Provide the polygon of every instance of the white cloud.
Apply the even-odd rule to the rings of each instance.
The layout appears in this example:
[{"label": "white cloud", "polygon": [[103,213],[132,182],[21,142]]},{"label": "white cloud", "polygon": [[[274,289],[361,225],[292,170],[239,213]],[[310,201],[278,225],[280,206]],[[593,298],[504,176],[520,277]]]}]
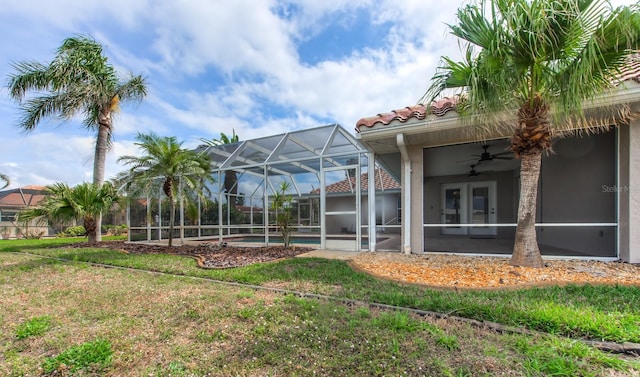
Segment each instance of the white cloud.
[{"label": "white cloud", "polygon": [[[28,185],[47,185],[56,182],[65,182],[72,186],[85,181],[92,182],[93,158],[95,139],[91,137],[75,136],[67,136],[55,133],[37,131],[27,136],[16,138],[14,142],[5,146],[3,154],[5,160],[0,165],[0,170],[11,178],[11,187],[18,187]],[[125,167],[115,162],[120,155],[130,154],[140,154],[131,141],[116,141],[107,155],[106,170],[106,178],[109,179]],[[8,160],[6,156],[11,156]]]},{"label": "white cloud", "polygon": [[41,1],[37,0],[25,0],[21,1],[0,1],[0,14],[8,14],[36,19],[43,23],[62,29],[72,28],[79,23],[83,23],[93,19],[107,20],[111,21],[116,20],[119,24],[129,27],[135,27],[139,19],[151,6],[150,2],[143,0],[132,2],[128,0],[114,0],[107,2],[96,0],[86,0],[80,1],[72,0]]},{"label": "white cloud", "polygon": [[[149,80],[149,95],[139,106],[124,106],[115,119],[114,146],[107,159],[106,178],[124,169],[116,163],[118,155],[139,153],[132,143],[135,132],[153,131],[163,136],[177,136],[187,148],[199,145],[198,137],[211,138],[235,132],[244,140],[337,122],[351,131],[359,118],[414,104],[426,90],[440,55],[458,56],[459,48],[454,38],[446,36],[445,22],[455,22],[455,9],[463,2],[449,3],[414,0],[265,0],[207,1],[187,0],[165,1],[89,1],[63,0],[53,2],[0,0],[0,28],[16,42],[0,45],[0,67],[9,71],[8,61],[30,59],[47,62],[63,39],[77,33],[89,33],[103,44],[110,62],[122,73],[144,74]],[[0,171],[14,176],[16,184],[46,184],[61,180],[73,185],[92,178],[93,138],[74,124],[66,125],[58,133],[42,127],[27,136],[17,136],[0,153]],[[311,40],[327,28],[347,25],[356,15],[370,18],[374,24],[384,24],[389,33],[367,48],[349,51],[340,59],[321,58],[317,64],[301,61],[295,45]],[[0,90],[0,119],[7,128],[15,123],[16,105],[6,100],[6,92]],[[10,24],[15,18],[21,25]]]},{"label": "white cloud", "polygon": [[295,53],[285,31],[285,24],[269,10],[273,3],[269,1],[236,0],[232,2],[226,2],[222,5],[214,6],[207,2],[179,1],[163,2],[150,10],[150,14],[156,21],[154,28],[157,38],[152,44],[168,66],[179,69],[178,73],[198,74],[208,67],[219,69],[226,74],[232,74],[242,69],[260,73],[266,72],[274,66],[284,70],[296,63],[292,58]]}]

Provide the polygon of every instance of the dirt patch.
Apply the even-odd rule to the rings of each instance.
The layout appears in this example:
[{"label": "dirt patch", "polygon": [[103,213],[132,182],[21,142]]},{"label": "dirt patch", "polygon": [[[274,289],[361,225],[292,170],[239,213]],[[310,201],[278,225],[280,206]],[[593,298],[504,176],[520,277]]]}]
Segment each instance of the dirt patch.
[{"label": "dirt patch", "polygon": [[170,246],[141,243],[130,243],[122,241],[103,241],[98,246],[81,243],[71,245],[68,247],[81,248],[88,248],[92,247],[107,248],[123,251],[130,254],[172,254],[188,256],[197,259],[199,267],[208,268],[227,268],[238,267],[293,257],[307,252],[314,249],[306,247],[297,247],[285,248],[280,245],[274,245],[259,247],[245,247],[231,246],[224,243],[220,244],[216,242],[208,242],[168,247]]},{"label": "dirt patch", "polygon": [[510,266],[508,258],[490,257],[469,257],[450,255],[406,255],[398,253],[374,252],[376,253],[360,253],[351,262],[354,267],[381,278],[404,282],[444,288],[481,288],[485,289],[513,287],[576,284],[605,284],[640,285],[640,266],[628,263],[574,260],[545,260],[546,267],[540,269]]}]

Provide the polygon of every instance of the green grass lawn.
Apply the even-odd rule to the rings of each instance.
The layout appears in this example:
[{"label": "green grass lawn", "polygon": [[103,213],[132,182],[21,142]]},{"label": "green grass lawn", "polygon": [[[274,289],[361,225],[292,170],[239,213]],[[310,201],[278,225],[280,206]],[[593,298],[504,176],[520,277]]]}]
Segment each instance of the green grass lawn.
[{"label": "green grass lawn", "polygon": [[[627,375],[639,372],[640,365],[596,350],[564,336],[640,342],[640,289],[631,287],[579,286],[502,291],[460,292],[427,289],[380,280],[352,270],[344,261],[300,258],[228,270],[202,270],[189,258],[164,255],[128,255],[105,249],[54,249],[66,240],[0,240],[0,251],[21,251],[76,261],[88,261],[186,276],[153,275],[140,271],[103,269],[82,264],[11,253],[0,252],[0,286],[3,304],[0,310],[3,331],[0,337],[0,375],[37,375],[50,369],[77,374],[188,376],[195,375],[429,375],[473,376],[478,375]],[[192,276],[252,284],[448,313],[460,316],[543,330],[551,334],[532,336],[500,334],[453,320],[419,317],[403,312],[385,311],[365,305],[347,305],[338,300],[320,300],[300,298],[280,293],[191,279]]]}]

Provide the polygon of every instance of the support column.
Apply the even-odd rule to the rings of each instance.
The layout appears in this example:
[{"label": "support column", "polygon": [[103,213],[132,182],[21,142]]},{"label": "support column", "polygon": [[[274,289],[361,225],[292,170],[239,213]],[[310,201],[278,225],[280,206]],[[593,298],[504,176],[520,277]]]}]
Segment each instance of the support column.
[{"label": "support column", "polygon": [[326,238],[327,234],[326,227],[326,185],[325,180],[324,161],[322,157],[320,160],[320,170],[319,174],[320,194],[319,202],[320,217],[319,215],[320,223],[320,249],[326,249]]},{"label": "support column", "polygon": [[181,244],[182,245],[186,244],[185,243],[184,238],[184,225],[185,227],[184,218],[184,205],[183,188],[183,184],[182,177],[179,182],[178,190],[179,206],[180,215],[179,218],[179,236]]},{"label": "support column", "polygon": [[[375,170],[375,157],[374,153],[369,153],[368,156],[368,217],[368,228],[369,252],[376,252],[377,237],[376,226],[376,194],[375,185],[376,181]],[[383,217],[383,223],[384,221],[384,215]]]},{"label": "support column", "polygon": [[619,171],[617,192],[618,196],[619,238],[618,250],[620,259],[632,263],[640,263],[640,120],[634,120],[627,126],[621,126],[618,130],[619,135],[618,150]]},{"label": "support column", "polygon": [[[152,238],[152,222],[153,220],[150,221],[151,217],[150,215],[151,209],[151,205],[149,195],[147,195],[146,198],[146,211],[145,215],[147,227],[146,225],[147,241],[148,242],[150,242]],[[130,207],[128,204],[128,209],[130,212]]]},{"label": "support column", "polygon": [[409,187],[411,191],[411,204],[412,208],[410,220],[411,232],[411,240],[410,238],[411,251],[413,254],[424,253],[424,221],[423,216],[424,200],[423,189],[424,185],[423,178],[423,148],[419,146],[412,146],[407,148],[411,162],[412,170],[411,179]]},{"label": "support column", "polygon": [[161,202],[162,202],[161,196],[158,192],[158,212],[159,216],[158,233],[158,241],[162,241],[162,206]]},{"label": "support column", "polygon": [[217,175],[218,200],[218,240],[219,244],[222,244],[224,238],[223,215],[222,207],[223,205],[222,198],[223,200],[223,179],[222,174],[220,170],[218,170]]},{"label": "support column", "polygon": [[411,178],[412,174],[412,168],[411,159],[407,148],[404,134],[396,134],[396,141],[401,154],[401,183],[402,189],[401,193],[402,197],[402,221],[401,234],[402,242],[401,246],[402,250],[405,254],[411,254],[411,233],[412,229],[411,225],[412,201]]},{"label": "support column", "polygon": [[[132,234],[131,227],[131,206],[130,202],[127,203],[126,212],[126,222],[128,231],[127,232],[127,241],[131,243],[131,232]],[[148,204],[147,205],[147,212],[148,210]],[[149,239],[146,240],[149,241]],[[148,218],[148,213],[147,216]],[[148,198],[147,201],[148,202]]]}]

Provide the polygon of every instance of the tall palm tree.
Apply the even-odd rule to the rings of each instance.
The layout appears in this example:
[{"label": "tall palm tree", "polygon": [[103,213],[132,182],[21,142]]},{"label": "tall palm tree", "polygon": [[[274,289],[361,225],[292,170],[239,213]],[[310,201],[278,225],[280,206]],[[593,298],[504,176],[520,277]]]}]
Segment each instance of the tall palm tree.
[{"label": "tall palm tree", "polygon": [[112,205],[118,201],[119,197],[113,186],[108,182],[101,185],[93,183],[83,183],[71,188],[66,183],[56,183],[46,187],[48,194],[38,206],[19,213],[17,220],[21,222],[28,222],[34,220],[51,223],[62,222],[68,222],[74,220],[81,220],[86,231],[89,243],[97,243],[96,236],[97,219],[100,214],[110,209]]},{"label": "tall palm tree", "polygon": [[157,191],[160,186],[169,201],[170,207],[169,236],[168,240],[169,246],[172,246],[176,201],[189,193],[204,197],[203,192],[206,188],[206,183],[213,181],[211,166],[208,155],[182,148],[182,142],[178,142],[175,137],[161,137],[151,132],[146,134],[138,132],[136,145],[143,150],[142,156],[121,156],[118,161],[130,166],[129,170],[119,175],[124,178],[129,197],[133,198],[140,194],[149,194]]},{"label": "tall palm tree", "polygon": [[520,199],[514,248],[510,263],[514,265],[542,267],[543,263],[537,242],[535,229],[536,201],[542,154],[550,150],[552,137],[566,134],[576,129],[589,132],[607,128],[613,119],[625,116],[624,107],[613,109],[596,119],[586,115],[585,103],[617,85],[614,79],[619,74],[630,54],[640,48],[640,12],[637,4],[627,7],[613,8],[608,0],[495,0],[487,2],[481,0],[457,10],[458,24],[450,26],[451,33],[466,44],[465,59],[459,62],[444,56],[422,101],[429,103],[448,89],[459,88],[462,103],[459,107],[462,119],[481,125],[476,130],[501,129],[511,133],[511,148],[520,161]]},{"label": "tall palm tree", "polygon": [[[119,108],[119,103],[123,101],[141,101],[147,94],[147,83],[143,77],[130,75],[125,79],[121,78],[103,55],[101,45],[89,37],[79,36],[65,39],[51,62],[45,65],[34,61],[24,61],[13,64],[15,73],[9,75],[8,85],[10,96],[20,104],[23,116],[18,125],[25,132],[32,132],[43,118],[58,117],[68,121],[78,113],[83,113],[83,124],[88,130],[97,131],[93,171],[93,182],[100,185],[104,182],[106,153],[110,146],[113,130],[113,115]],[[97,241],[101,240],[100,229],[101,217],[98,216]],[[27,96],[30,92],[35,95]]]},{"label": "tall palm tree", "polygon": [[[226,170],[224,178],[224,188],[227,195],[227,204],[228,202],[231,209],[236,207],[238,189],[237,184],[237,173],[233,170]],[[239,142],[239,137],[233,128],[231,137],[222,132],[220,134],[220,138],[216,139],[207,139],[201,138],[200,140],[205,143],[206,146],[215,146],[231,144]]]}]

